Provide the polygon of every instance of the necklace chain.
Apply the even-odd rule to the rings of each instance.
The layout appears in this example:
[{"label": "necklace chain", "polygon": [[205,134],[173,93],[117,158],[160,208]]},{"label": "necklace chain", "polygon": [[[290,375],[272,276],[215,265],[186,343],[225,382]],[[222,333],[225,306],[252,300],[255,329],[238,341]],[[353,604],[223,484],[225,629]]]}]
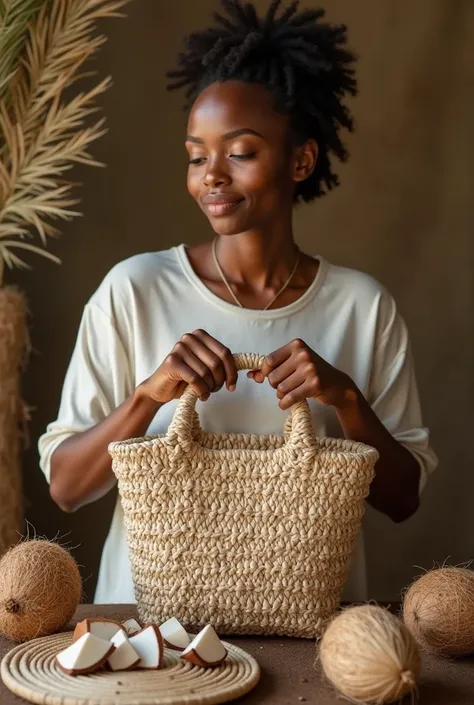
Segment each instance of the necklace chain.
[{"label": "necklace chain", "polygon": [[[213,257],[216,268],[223,282],[226,286],[235,302],[239,307],[244,308],[242,304],[238,299],[230,285],[218,261],[216,247],[218,237],[216,237],[213,242],[212,249]],[[299,265],[301,252],[298,250],[296,261],[292,271],[290,275],[284,284],[278,292],[264,308],[263,310],[267,310],[283,292],[287,288],[294,276]]]}]

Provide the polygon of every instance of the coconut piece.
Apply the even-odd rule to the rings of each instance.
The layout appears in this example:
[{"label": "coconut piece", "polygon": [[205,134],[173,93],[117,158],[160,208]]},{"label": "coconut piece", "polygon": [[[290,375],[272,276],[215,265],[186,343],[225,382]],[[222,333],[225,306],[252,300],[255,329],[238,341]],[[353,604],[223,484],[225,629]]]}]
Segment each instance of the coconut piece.
[{"label": "coconut piece", "polygon": [[23,540],[0,558],[0,632],[13,642],[21,642],[59,632],[67,625],[73,616],[81,599],[82,585],[81,577],[77,564],[71,554],[58,544],[45,540]]},{"label": "coconut piece", "polygon": [[123,629],[121,629],[111,638],[111,643],[115,646],[115,650],[107,660],[107,666],[113,671],[122,671],[134,669],[140,661],[140,657],[130,643],[127,635]]},{"label": "coconut piece", "polygon": [[77,624],[73,636],[73,641],[76,641],[86,633],[92,633],[103,640],[110,641],[115,634],[122,628],[119,622],[101,617],[96,618],[87,618]]},{"label": "coconut piece", "polygon": [[129,638],[129,642],[140,657],[140,661],[137,666],[139,669],[156,670],[160,668],[162,664],[164,653],[164,648],[163,639],[158,627],[153,624],[146,627]]},{"label": "coconut piece", "polygon": [[122,622],[122,629],[124,629],[126,633],[130,636],[142,630],[142,626],[136,619],[132,618]]},{"label": "coconut piece", "polygon": [[189,635],[179,621],[174,616],[165,622],[159,627],[165,646],[173,650],[182,651],[188,647],[191,641]]},{"label": "coconut piece", "polygon": [[191,663],[206,668],[211,668],[221,665],[227,656],[227,651],[217,634],[211,625],[206,625],[199,633],[182,653],[180,657]]},{"label": "coconut piece", "polygon": [[108,641],[102,639],[89,632],[86,633],[56,656],[56,661],[60,669],[69,675],[75,676],[89,674],[101,668],[114,652],[116,647]]}]

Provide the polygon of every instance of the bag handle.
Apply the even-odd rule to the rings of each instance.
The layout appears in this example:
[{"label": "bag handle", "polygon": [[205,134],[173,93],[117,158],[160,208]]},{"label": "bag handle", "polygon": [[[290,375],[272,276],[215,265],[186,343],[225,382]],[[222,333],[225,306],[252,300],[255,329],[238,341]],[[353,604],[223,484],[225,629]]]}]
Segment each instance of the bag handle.
[{"label": "bag handle", "polygon": [[[188,386],[182,394],[167,433],[167,439],[182,446],[183,450],[189,450],[195,441],[193,437],[201,428],[195,407],[198,397],[192,388]],[[316,444],[310,409],[307,401],[304,400],[295,404],[291,409],[291,421],[289,418],[286,446],[301,449],[313,448]],[[260,369],[263,364],[265,357],[261,355],[250,353],[241,353],[233,356],[238,371]]]}]

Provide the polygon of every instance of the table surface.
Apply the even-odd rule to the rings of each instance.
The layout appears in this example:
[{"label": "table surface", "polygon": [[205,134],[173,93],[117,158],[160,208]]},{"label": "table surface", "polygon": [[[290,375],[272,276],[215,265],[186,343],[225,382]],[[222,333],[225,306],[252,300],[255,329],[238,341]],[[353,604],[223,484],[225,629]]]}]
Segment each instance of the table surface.
[{"label": "table surface", "polygon": [[[256,658],[261,668],[261,679],[255,689],[238,701],[244,705],[297,705],[302,702],[324,705],[341,705],[342,699],[325,681],[320,671],[315,665],[316,648],[315,641],[289,638],[224,637],[225,640],[242,648]],[[452,661],[424,656],[419,688],[418,705],[472,705],[474,701],[474,658]],[[88,616],[101,616],[123,620],[136,615],[134,605],[80,605],[71,626]],[[27,702],[11,693],[0,681],[0,705],[19,705]],[[0,636],[0,660],[15,645]]]}]

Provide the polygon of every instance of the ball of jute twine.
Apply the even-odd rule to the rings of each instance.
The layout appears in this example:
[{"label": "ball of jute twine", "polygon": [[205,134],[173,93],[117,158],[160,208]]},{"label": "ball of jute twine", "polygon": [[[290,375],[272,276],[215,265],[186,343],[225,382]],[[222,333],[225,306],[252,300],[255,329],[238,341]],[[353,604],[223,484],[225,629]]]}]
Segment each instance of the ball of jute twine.
[{"label": "ball of jute twine", "polygon": [[397,701],[409,693],[414,693],[421,663],[418,647],[413,637],[403,622],[386,609],[373,604],[345,608],[330,622],[319,644],[319,659],[325,675],[337,690],[352,702],[378,705]]}]

